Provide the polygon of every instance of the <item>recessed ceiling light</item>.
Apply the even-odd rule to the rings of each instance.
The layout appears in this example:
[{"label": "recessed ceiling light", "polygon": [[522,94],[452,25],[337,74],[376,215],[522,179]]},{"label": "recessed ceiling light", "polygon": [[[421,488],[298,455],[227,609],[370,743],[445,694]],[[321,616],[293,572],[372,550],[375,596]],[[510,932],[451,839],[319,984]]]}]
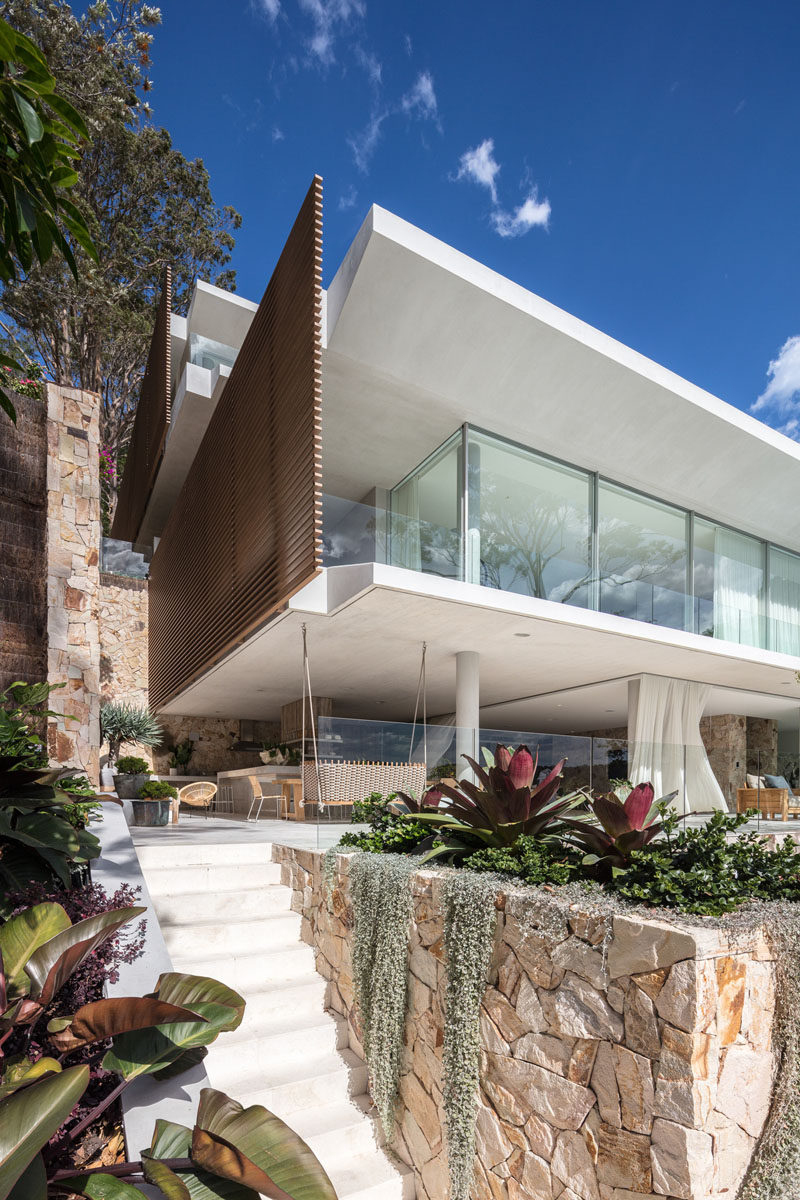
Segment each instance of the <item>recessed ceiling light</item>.
[{"label": "recessed ceiling light", "polygon": [[529,633],[519,632],[518,632],[514,634],[514,636],[520,638],[527,638],[531,636]]},{"label": "recessed ceiling light", "polygon": [[605,712],[610,713],[614,712],[615,710],[611,708],[609,708],[604,710]]}]

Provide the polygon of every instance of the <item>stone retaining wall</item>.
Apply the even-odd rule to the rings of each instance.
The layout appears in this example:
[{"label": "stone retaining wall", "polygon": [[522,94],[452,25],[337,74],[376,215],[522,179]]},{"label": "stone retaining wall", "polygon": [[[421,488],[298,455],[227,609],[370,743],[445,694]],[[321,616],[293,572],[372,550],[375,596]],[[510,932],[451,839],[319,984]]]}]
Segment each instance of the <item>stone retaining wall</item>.
[{"label": "stone retaining wall", "polygon": [[[482,1055],[473,1200],[717,1200],[733,1200],[768,1114],[774,1070],[771,1037],[774,1003],[774,966],[766,941],[756,933],[731,944],[721,930],[617,916],[605,948],[606,922],[574,906],[566,915],[550,904],[544,925],[535,920],[531,891],[520,888],[499,893],[494,957],[481,1011]],[[409,938],[409,989],[405,1055],[393,1150],[415,1169],[418,1200],[443,1200],[449,1193],[442,1102],[445,977],[440,881],[435,872],[419,872],[413,879],[413,921]],[[349,856],[339,855],[330,912],[322,889],[322,853],[275,846],[272,856],[283,864],[282,881],[293,888],[293,907],[303,915],[303,939],[316,949],[318,971],[329,980],[329,1005],[347,1019],[352,1049],[363,1056],[351,971],[353,914],[348,889]]]}]

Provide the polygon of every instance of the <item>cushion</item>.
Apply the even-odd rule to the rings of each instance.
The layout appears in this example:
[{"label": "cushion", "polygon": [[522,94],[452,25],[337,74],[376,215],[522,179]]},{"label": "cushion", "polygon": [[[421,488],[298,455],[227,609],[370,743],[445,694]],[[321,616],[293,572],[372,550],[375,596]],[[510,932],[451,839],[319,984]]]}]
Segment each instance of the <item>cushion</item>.
[{"label": "cushion", "polygon": [[766,782],[766,786],[770,788],[786,789],[790,794],[792,790],[789,784],[783,776],[772,775],[766,774],[764,778]]},{"label": "cushion", "polygon": [[757,789],[765,787],[764,777],[760,777],[752,774],[747,774],[746,777],[747,787],[751,789]]}]

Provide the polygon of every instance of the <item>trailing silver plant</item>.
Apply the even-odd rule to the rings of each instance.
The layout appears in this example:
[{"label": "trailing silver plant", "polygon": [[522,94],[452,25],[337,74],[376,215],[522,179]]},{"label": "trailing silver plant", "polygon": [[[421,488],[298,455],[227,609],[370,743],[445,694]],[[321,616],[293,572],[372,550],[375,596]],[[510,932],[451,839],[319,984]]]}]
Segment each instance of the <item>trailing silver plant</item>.
[{"label": "trailing silver plant", "polygon": [[463,871],[447,872],[443,880],[444,942],[447,976],[445,1001],[443,1059],[443,1092],[450,1185],[450,1200],[468,1200],[473,1179],[475,1146],[475,1133],[480,1077],[480,1010],[492,954],[496,921],[496,897],[499,882],[489,875]]},{"label": "trailing silver plant", "polygon": [[340,847],[337,843],[325,850],[322,866],[322,888],[327,910],[331,911],[333,893],[337,870],[337,857],[347,847]]},{"label": "trailing silver plant", "polygon": [[363,1045],[370,1076],[372,1095],[387,1139],[392,1137],[399,1079],[402,1063],[408,982],[408,938],[412,912],[412,877],[419,864],[413,857],[359,853],[351,859],[349,877],[354,919],[352,965],[355,995],[361,1016]]}]

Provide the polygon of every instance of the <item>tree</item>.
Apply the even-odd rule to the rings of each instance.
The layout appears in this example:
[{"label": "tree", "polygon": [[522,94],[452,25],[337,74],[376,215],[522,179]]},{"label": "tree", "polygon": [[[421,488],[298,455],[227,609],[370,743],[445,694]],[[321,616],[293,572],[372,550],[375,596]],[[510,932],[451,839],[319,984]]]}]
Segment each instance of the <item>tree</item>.
[{"label": "tree", "polygon": [[[96,262],[97,255],[82,215],[67,195],[79,180],[73,161],[80,157],[79,144],[89,135],[81,115],[68,100],[55,90],[55,80],[35,43],[0,19],[0,280],[8,284],[30,269],[34,261],[45,265],[57,250],[77,282],[77,268],[67,234]],[[0,386],[0,406],[15,423],[16,411],[4,389]],[[10,369],[20,369],[15,357],[0,353],[0,364]]]},{"label": "tree", "polygon": [[172,144],[168,131],[152,126],[143,96],[151,87],[146,75],[153,35],[148,30],[160,22],[160,10],[133,0],[93,4],[77,18],[65,0],[5,0],[0,12],[42,47],[62,91],[86,116],[90,139],[80,161],[76,195],[99,253],[97,265],[78,250],[79,282],[55,260],[33,271],[26,280],[5,285],[0,303],[15,331],[28,336],[51,379],[101,394],[101,439],[118,458],[129,439],[165,264],[172,264],[175,308],[185,307],[198,274],[225,288],[235,289],[235,274],[227,268],[241,218],[231,207],[220,209],[212,198],[207,170],[201,160],[188,161]]}]

